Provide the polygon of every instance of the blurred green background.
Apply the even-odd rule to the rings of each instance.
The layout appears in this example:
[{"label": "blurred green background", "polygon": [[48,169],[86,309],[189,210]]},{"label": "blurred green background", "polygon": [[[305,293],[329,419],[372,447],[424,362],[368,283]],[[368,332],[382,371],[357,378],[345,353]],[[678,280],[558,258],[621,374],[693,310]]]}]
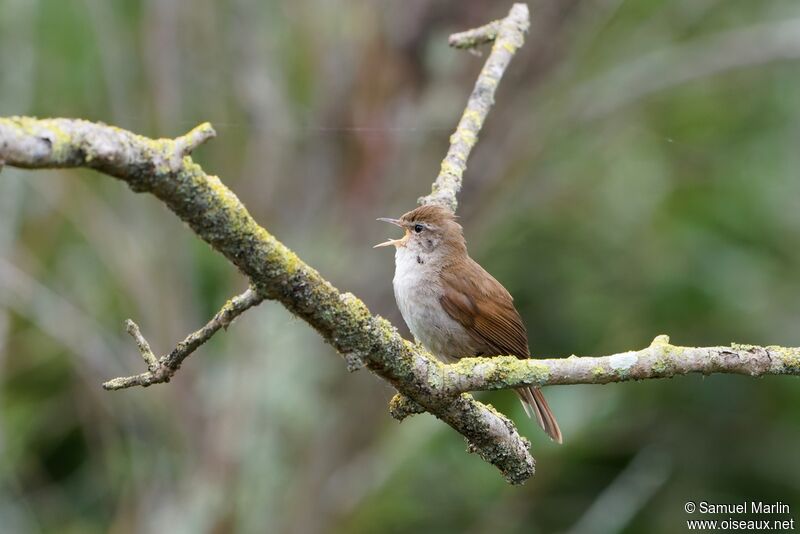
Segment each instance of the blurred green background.
[{"label": "blurred green background", "polygon": [[[627,384],[546,388],[565,434],[564,446],[550,444],[509,392],[480,395],[513,417],[533,443],[538,474],[524,487],[509,487],[492,467],[466,452],[463,438],[427,415],[398,424],[386,412],[392,389],[366,371],[349,374],[339,357],[309,328],[271,301],[251,311],[189,359],[171,384],[110,394],[98,386],[107,378],[144,369],[122,321],[136,319],[156,351],[163,354],[247,284],[244,279],[152,197],[132,194],[121,182],[87,171],[20,171],[6,167],[0,175],[0,531],[63,533],[673,532],[685,530],[684,502],[784,501],[800,511],[800,384],[795,378],[691,377]],[[793,0],[534,0],[529,40],[510,65],[468,170],[459,210],[473,256],[510,289],[527,324],[534,355],[599,355],[645,347],[656,334],[667,333],[677,345],[800,344],[800,5]],[[202,121],[211,121],[220,135],[195,153],[195,159],[234,190],[258,220],[338,287],[361,296],[372,310],[402,325],[391,291],[392,254],[370,248],[388,235],[377,216],[399,216],[428,191],[483,59],[446,47],[447,35],[505,15],[511,4],[473,1],[357,1],[0,0],[0,115],[64,116],[103,121],[152,137],[180,135]]]}]

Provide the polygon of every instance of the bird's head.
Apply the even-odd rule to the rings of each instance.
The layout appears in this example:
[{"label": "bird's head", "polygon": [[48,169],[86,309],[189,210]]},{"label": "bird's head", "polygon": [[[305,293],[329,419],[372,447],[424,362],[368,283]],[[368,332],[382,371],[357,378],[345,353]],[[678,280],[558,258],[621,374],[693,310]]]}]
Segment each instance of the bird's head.
[{"label": "bird's head", "polygon": [[390,239],[375,246],[375,248],[393,245],[399,250],[404,249],[416,253],[431,254],[438,251],[456,252],[461,250],[466,251],[466,246],[461,225],[457,223],[455,213],[443,207],[432,205],[424,205],[402,215],[399,219],[381,218],[376,220],[390,223],[400,227],[405,231],[404,236],[399,239]]}]

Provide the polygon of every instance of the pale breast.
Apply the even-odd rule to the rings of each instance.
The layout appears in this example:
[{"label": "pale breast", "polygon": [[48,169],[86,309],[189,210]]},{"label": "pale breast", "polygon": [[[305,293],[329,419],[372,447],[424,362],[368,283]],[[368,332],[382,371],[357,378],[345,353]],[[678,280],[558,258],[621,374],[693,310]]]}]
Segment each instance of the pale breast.
[{"label": "pale breast", "polygon": [[439,300],[442,294],[438,272],[431,266],[420,262],[415,254],[402,248],[396,253],[396,268],[393,283],[396,300],[401,313],[413,336],[432,353],[445,361],[473,355],[477,352],[475,342],[461,325],[450,317],[442,307]]}]

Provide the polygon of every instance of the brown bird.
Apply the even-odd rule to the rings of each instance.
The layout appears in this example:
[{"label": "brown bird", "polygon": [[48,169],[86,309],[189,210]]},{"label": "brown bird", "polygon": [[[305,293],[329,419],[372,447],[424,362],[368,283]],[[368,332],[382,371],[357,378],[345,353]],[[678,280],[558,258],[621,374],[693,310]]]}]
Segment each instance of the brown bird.
[{"label": "brown bird", "polygon": [[[394,224],[404,229],[405,233],[401,239],[389,240],[375,247],[395,245],[395,272],[393,283],[397,304],[405,321],[414,337],[433,354],[447,363],[463,357],[513,355],[522,359],[530,357],[526,330],[509,292],[493,277],[468,255],[462,228],[452,211],[428,204],[412,210],[398,219],[382,218],[378,220]],[[529,417],[535,417],[539,425],[555,442],[562,443],[561,431],[540,389],[536,387],[523,387],[516,390]]]}]

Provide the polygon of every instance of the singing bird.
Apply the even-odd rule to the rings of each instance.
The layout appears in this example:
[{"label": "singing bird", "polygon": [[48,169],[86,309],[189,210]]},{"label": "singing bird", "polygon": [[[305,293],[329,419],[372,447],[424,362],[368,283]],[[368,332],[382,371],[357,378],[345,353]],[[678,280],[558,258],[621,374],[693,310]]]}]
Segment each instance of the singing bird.
[{"label": "singing bird", "polygon": [[[393,284],[396,301],[405,321],[416,340],[443,362],[451,362],[464,357],[512,355],[521,359],[530,358],[526,329],[513,303],[513,299],[505,287],[469,256],[462,228],[450,210],[434,205],[425,205],[408,212],[398,219],[384,218],[377,219],[398,226],[405,231],[403,238],[389,240],[375,247],[394,246],[396,250]],[[529,417],[535,417],[539,425],[552,440],[562,444],[562,435],[557,422],[540,389],[536,387],[521,387],[516,390]]]}]

